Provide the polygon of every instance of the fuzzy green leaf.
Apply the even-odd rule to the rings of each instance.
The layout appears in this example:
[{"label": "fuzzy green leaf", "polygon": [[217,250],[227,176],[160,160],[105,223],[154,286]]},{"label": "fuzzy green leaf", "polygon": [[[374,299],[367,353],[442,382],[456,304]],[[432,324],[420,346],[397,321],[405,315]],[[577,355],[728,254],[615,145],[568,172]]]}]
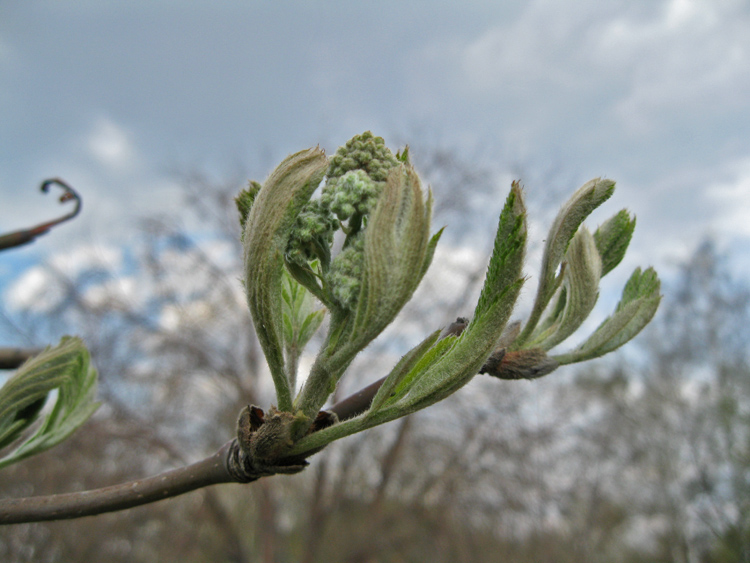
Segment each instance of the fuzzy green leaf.
[{"label": "fuzzy green leaf", "polygon": [[656,273],[651,267],[642,272],[638,267],[625,286],[621,299],[612,315],[603,321],[587,340],[571,352],[554,357],[561,365],[583,361],[599,357],[617,349],[637,335],[652,319],[658,307],[661,297],[659,293],[660,283]]},{"label": "fuzzy green leaf", "polygon": [[367,417],[378,411],[385,404],[393,401],[398,398],[396,391],[397,387],[403,393],[403,389],[408,389],[410,382],[408,377],[414,370],[415,365],[422,362],[428,353],[431,354],[436,347],[434,347],[440,336],[441,331],[439,330],[433,333],[402,357],[386,378],[373,399],[365,416]]},{"label": "fuzzy green leaf", "polygon": [[246,295],[255,328],[274,381],[279,409],[286,411],[292,408],[291,390],[285,371],[283,349],[283,326],[281,300],[281,291],[284,257],[292,227],[300,210],[310,198],[322,179],[328,166],[328,160],[321,149],[313,148],[296,153],[286,158],[271,174],[257,194],[246,220],[243,242],[245,251],[244,262]]},{"label": "fuzzy green leaf", "polygon": [[487,309],[506,288],[516,282],[519,278],[525,255],[525,245],[527,232],[526,223],[526,212],[522,190],[518,182],[513,182],[512,186],[499,219],[492,256],[489,263],[484,285],[473,316],[479,317],[486,313]]},{"label": "fuzzy green leaf", "polygon": [[314,310],[314,302],[311,294],[290,275],[285,273],[282,291],[282,309],[284,332],[284,339],[287,355],[293,354],[297,355],[301,352],[317,330],[325,317],[325,309]]},{"label": "fuzzy green leaf", "polygon": [[32,436],[28,437],[0,460],[0,468],[50,448],[62,441],[85,422],[100,405],[94,401],[97,383],[97,373],[90,361],[90,356],[80,338],[64,337],[59,345],[53,348],[49,347],[22,365],[0,390],[0,447],[6,447],[19,438],[22,431],[29,427],[39,417],[40,411],[49,393],[57,388],[58,392],[53,409],[44,417],[41,425]]},{"label": "fuzzy green leaf", "polygon": [[255,181],[250,181],[247,188],[243,189],[235,199],[235,202],[239,213],[240,227],[244,238],[244,231],[246,220],[256,196],[261,187],[259,183]]},{"label": "fuzzy green leaf", "polygon": [[301,265],[296,262],[285,260],[286,271],[300,284],[313,294],[323,303],[328,305],[330,299],[325,294],[318,277],[308,265]]},{"label": "fuzzy green leaf", "polygon": [[[592,311],[598,297],[598,288],[602,267],[601,260],[592,235],[583,225],[575,235],[566,253],[567,268],[565,270],[560,302],[564,301],[564,305],[561,315],[554,309],[552,314],[556,319],[541,337],[533,338],[528,346],[536,346],[548,350],[565,340],[579,328]],[[543,327],[549,323],[543,323]]]},{"label": "fuzzy green leaf", "polygon": [[632,237],[635,227],[636,222],[635,217],[631,218],[627,210],[623,209],[600,226],[593,235],[598,250],[602,260],[602,277],[608,273],[618,265],[622,260],[626,252]]},{"label": "fuzzy green leaf", "polygon": [[565,204],[556,217],[551,227],[546,240],[538,289],[534,305],[529,318],[516,343],[517,348],[524,345],[532,336],[543,313],[562,281],[562,277],[558,272],[570,242],[581,224],[588,215],[610,197],[614,191],[615,183],[611,180],[596,178],[583,185]]},{"label": "fuzzy green leaf", "polygon": [[475,317],[447,353],[416,377],[413,385],[406,396],[400,401],[393,405],[393,409],[402,409],[400,416],[424,408],[445,398],[470,381],[478,372],[493,351],[511,314],[524,280],[518,277],[515,282],[507,287],[489,306],[481,317]]},{"label": "fuzzy green leaf", "polygon": [[414,376],[415,382],[404,399],[394,406],[401,404],[408,410],[420,408],[441,400],[468,382],[479,370],[493,351],[502,335],[523,284],[522,271],[527,232],[526,215],[522,191],[518,183],[514,181],[499,219],[493,252],[489,262],[487,273],[473,319],[451,348],[437,361],[424,366],[424,372]]},{"label": "fuzzy green leaf", "polygon": [[366,345],[386,327],[411,297],[427,269],[434,247],[429,233],[432,203],[431,191],[425,201],[418,175],[411,166],[402,164],[392,169],[377,205],[365,231],[365,274],[364,293],[357,305],[352,338]]}]

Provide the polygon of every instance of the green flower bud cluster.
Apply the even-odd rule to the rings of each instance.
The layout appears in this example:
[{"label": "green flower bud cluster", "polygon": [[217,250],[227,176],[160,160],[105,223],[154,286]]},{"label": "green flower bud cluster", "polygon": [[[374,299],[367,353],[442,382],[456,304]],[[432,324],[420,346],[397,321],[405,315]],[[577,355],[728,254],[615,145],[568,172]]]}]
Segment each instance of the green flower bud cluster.
[{"label": "green flower bud cluster", "polygon": [[364,237],[361,233],[353,238],[348,246],[342,250],[333,262],[329,274],[329,280],[334,299],[343,308],[350,309],[359,295],[364,265]]},{"label": "green flower bud cluster", "polygon": [[[297,217],[291,232],[285,256],[286,260],[308,271],[312,271],[322,279],[324,290],[334,302],[328,303],[349,311],[354,307],[361,285],[364,256],[364,239],[363,234],[367,218],[374,210],[387,179],[389,171],[401,163],[386,146],[382,137],[377,137],[368,131],[353,138],[337,150],[336,154],[330,159],[325,181],[320,198],[308,201]],[[335,233],[340,228],[346,235],[342,250],[332,261],[330,253]],[[319,267],[316,272],[311,265],[315,260]]]},{"label": "green flower bud cluster", "polygon": [[369,213],[374,207],[381,190],[383,183],[375,182],[370,178],[364,170],[351,170],[340,178],[329,182],[324,189],[321,199],[342,223],[357,216],[361,217]]},{"label": "green flower bud cluster", "polygon": [[320,199],[313,199],[308,202],[297,217],[287,246],[286,255],[286,260],[304,267],[317,258],[327,268],[330,261],[330,248],[333,242],[334,232],[338,227],[338,223],[328,209]]},{"label": "green flower bud cluster", "polygon": [[367,131],[354,137],[337,150],[336,154],[331,158],[328,173],[328,186],[333,185],[348,172],[356,170],[363,170],[373,182],[385,182],[389,171],[399,164],[398,160],[386,146],[382,137],[376,137],[371,132]]},{"label": "green flower bud cluster", "polygon": [[321,199],[341,221],[350,220],[350,230],[357,231],[360,218],[372,211],[390,170],[399,164],[398,160],[386,146],[382,137],[375,137],[368,131],[355,137],[338,149],[337,153],[331,158],[326,186],[324,187]]}]

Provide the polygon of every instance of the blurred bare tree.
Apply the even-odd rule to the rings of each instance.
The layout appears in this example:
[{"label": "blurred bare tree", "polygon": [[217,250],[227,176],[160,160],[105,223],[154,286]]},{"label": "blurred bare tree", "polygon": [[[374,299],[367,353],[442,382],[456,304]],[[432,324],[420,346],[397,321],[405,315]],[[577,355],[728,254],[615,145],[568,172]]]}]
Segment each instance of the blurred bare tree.
[{"label": "blurred bare tree", "polygon": [[[659,320],[636,362],[624,360],[528,383],[478,379],[437,408],[332,445],[299,476],[264,479],[248,487],[228,485],[120,513],[76,521],[18,525],[0,530],[0,559],[10,561],[160,560],[205,561],[488,561],[633,562],[646,560],[721,563],[747,561],[750,523],[748,483],[750,384],[747,352],[749,289],[728,277],[714,248],[707,244],[685,266]],[[226,437],[242,405],[267,403],[273,397],[241,289],[239,227],[232,201],[242,182],[216,182],[198,173],[187,175],[181,217],[145,217],[136,238],[110,266],[97,259],[74,269],[65,255],[34,271],[45,278],[43,307],[2,313],[43,345],[51,334],[71,332],[84,337],[99,367],[105,407],[74,438],[51,451],[3,471],[0,495],[19,496],[92,488],[159,471],[214,451]],[[436,212],[436,223],[457,223],[458,235],[443,242],[444,270],[433,272],[400,319],[370,353],[354,362],[345,390],[378,379],[422,335],[464,313],[478,290],[492,236],[486,236],[486,248],[467,250],[466,233],[475,247],[483,224],[495,219],[495,176],[437,150],[416,161],[444,204]]]}]

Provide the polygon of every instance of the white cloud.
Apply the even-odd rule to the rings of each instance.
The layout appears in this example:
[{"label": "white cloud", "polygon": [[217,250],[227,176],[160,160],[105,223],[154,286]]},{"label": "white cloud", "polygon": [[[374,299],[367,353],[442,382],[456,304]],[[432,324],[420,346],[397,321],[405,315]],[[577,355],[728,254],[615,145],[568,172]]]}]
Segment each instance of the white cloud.
[{"label": "white cloud", "polygon": [[182,327],[188,327],[199,326],[206,323],[212,319],[216,312],[209,302],[202,300],[197,300],[189,303],[178,305],[166,305],[160,313],[159,320],[159,326],[168,331],[176,331]]},{"label": "white cloud", "polygon": [[99,285],[94,285],[86,289],[82,296],[84,303],[93,310],[100,309],[106,309],[111,310],[126,308],[145,296],[139,295],[137,282],[135,278],[117,278],[109,280]]},{"label": "white cloud", "polygon": [[[117,273],[123,265],[122,249],[90,245],[80,245],[67,252],[57,252],[49,261],[49,266],[39,265],[29,268],[6,288],[4,298],[11,310],[28,310],[34,312],[48,312],[55,308],[65,296],[64,286],[56,278],[57,272],[72,279],[83,271],[94,269],[101,269]],[[103,297],[103,291],[113,296],[115,290],[109,285],[117,285],[118,295],[124,297],[131,296],[133,288],[123,282],[90,288],[84,297],[91,300],[92,304],[99,303]]]},{"label": "white cloud", "polygon": [[86,147],[91,156],[100,164],[115,171],[119,171],[133,166],[137,161],[137,153],[129,133],[123,128],[108,118],[100,117],[96,121],[86,136]]},{"label": "white cloud", "polygon": [[424,51],[420,63],[440,72],[447,87],[457,89],[459,94],[481,103],[497,102],[499,112],[504,107],[515,107],[506,123],[522,115],[530,128],[529,113],[538,120],[552,122],[581,111],[589,119],[598,114],[611,119],[634,135],[660,127],[673,127],[676,118],[685,126],[704,123],[705,117],[747,104],[744,92],[750,91],[750,16],[742,3],[734,1],[672,0],[666,3],[634,2],[569,4],[545,0],[529,2],[517,18],[491,27],[478,36],[431,44]]},{"label": "white cloud", "polygon": [[10,310],[27,310],[35,312],[47,312],[51,310],[59,303],[63,296],[61,288],[58,284],[51,283],[49,272],[43,266],[36,266],[29,269],[16,280],[6,289],[4,298]]},{"label": "white cloud", "polygon": [[623,125],[637,133],[650,131],[666,118],[671,120],[681,114],[683,126],[689,123],[701,123],[706,111],[719,113],[745,102],[739,83],[750,87],[750,34],[746,33],[750,17],[742,11],[740,5],[732,2],[705,2],[694,0],[672,0],[663,11],[654,13],[650,18],[639,18],[632,15],[617,17],[603,23],[598,43],[593,51],[603,71],[611,70],[614,76],[627,79],[626,91],[615,102],[614,110]]},{"label": "white cloud", "polygon": [[52,267],[66,276],[73,277],[85,270],[96,269],[101,269],[109,271],[117,271],[122,267],[123,255],[121,249],[113,246],[89,245],[76,246],[68,252],[55,254],[50,261]]}]

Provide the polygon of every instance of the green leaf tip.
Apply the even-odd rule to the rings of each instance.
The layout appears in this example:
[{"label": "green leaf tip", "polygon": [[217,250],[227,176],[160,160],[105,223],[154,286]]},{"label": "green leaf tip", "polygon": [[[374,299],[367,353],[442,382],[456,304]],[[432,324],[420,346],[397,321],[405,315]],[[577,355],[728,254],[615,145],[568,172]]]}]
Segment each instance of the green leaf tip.
[{"label": "green leaf tip", "polygon": [[244,231],[246,220],[256,196],[261,187],[259,183],[255,181],[250,181],[247,188],[243,189],[235,198],[235,203],[237,207],[239,215],[240,226],[242,234],[242,238],[244,238]]},{"label": "green leaf tip", "polygon": [[631,217],[627,210],[623,209],[600,226],[594,234],[595,243],[602,260],[602,276],[606,275],[620,263],[625,255],[633,234],[636,222],[635,217]]},{"label": "green leaf tip", "polygon": [[483,288],[475,310],[475,318],[483,315],[500,293],[520,279],[525,255],[525,249],[527,233],[526,218],[526,210],[521,185],[517,182],[513,182],[511,189],[499,218],[493,250],[488,267]]},{"label": "green leaf tip", "polygon": [[24,439],[0,460],[0,468],[4,467],[57,445],[84,423],[100,405],[94,401],[97,384],[97,373],[91,363],[89,353],[82,341],[74,337],[64,337],[57,346],[47,348],[41,353],[25,362],[0,390],[0,447],[6,447],[19,440],[23,432],[40,418],[43,406],[49,393],[57,388],[58,393],[52,409],[42,417],[41,425],[32,435]]},{"label": "green leaf tip", "polygon": [[657,310],[661,299],[660,290],[660,281],[654,269],[650,267],[643,271],[638,267],[633,273],[623,289],[622,296],[612,315],[605,319],[586,341],[570,352],[554,357],[561,365],[584,361],[599,357],[611,352],[622,346],[633,338],[651,321]]}]

